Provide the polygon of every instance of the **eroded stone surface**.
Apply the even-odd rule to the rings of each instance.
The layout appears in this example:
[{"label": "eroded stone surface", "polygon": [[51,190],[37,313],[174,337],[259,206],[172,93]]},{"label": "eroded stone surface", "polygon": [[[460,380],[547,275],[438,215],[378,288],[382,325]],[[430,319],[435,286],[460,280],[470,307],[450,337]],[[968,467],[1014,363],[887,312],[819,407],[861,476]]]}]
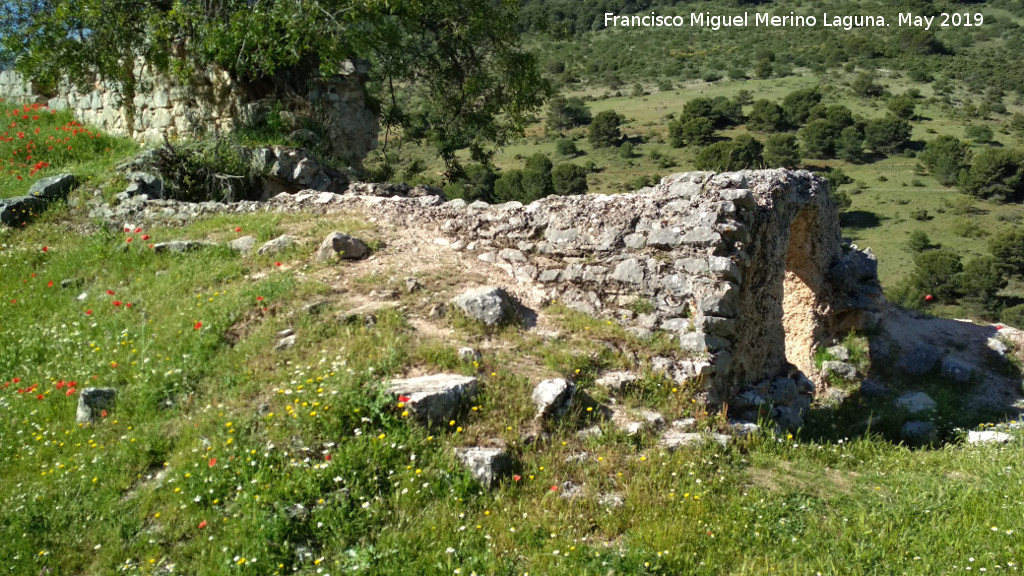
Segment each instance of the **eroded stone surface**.
[{"label": "eroded stone surface", "polygon": [[453,299],[451,302],[469,317],[490,326],[496,325],[506,320],[511,309],[511,305],[505,291],[501,288],[490,286],[470,290]]},{"label": "eroded stone surface", "polygon": [[103,412],[113,410],[116,400],[117,391],[112,388],[85,388],[80,392],[76,413],[76,422],[80,424],[86,424],[93,423]]},{"label": "eroded stone surface", "polygon": [[486,487],[493,487],[500,483],[501,479],[511,476],[514,470],[515,462],[511,455],[502,448],[492,447],[457,447],[454,452],[458,460],[471,471],[474,478]]},{"label": "eroded stone surface", "polygon": [[445,425],[456,417],[464,402],[468,401],[475,397],[478,390],[478,382],[476,378],[454,374],[437,374],[413,378],[394,380],[388,388],[389,393],[402,398],[411,414],[420,422],[427,425]]}]

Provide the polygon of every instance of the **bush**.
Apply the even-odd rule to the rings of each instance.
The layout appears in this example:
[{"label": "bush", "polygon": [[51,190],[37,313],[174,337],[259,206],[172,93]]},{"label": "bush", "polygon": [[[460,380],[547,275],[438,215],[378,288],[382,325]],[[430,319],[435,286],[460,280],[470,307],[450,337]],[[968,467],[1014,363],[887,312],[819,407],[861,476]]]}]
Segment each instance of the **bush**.
[{"label": "bush", "polygon": [[957,181],[961,170],[965,164],[967,157],[968,149],[967,144],[952,136],[944,135],[928,142],[920,156],[921,160],[935,178],[942,184],[946,186],[954,185]]},{"label": "bush", "polygon": [[819,104],[822,98],[820,91],[816,88],[809,88],[795,91],[787,95],[783,100],[782,107],[786,113],[787,121],[794,126],[802,125],[808,118],[811,108]]},{"label": "bush", "polygon": [[1019,150],[992,148],[983,151],[975,156],[969,170],[965,171],[961,174],[959,185],[962,192],[983,199],[991,198],[1007,201],[1011,201],[1024,197],[1024,152]]},{"label": "bush", "polygon": [[800,136],[804,156],[815,158],[832,158],[835,154],[837,133],[827,120],[823,119],[817,119],[809,123],[800,130]]},{"label": "bush", "polygon": [[990,240],[989,245],[990,251],[1008,274],[1024,277],[1024,230],[1016,229],[1009,229],[1000,233]]},{"label": "bush", "polygon": [[911,211],[910,216],[914,219],[920,221],[927,221],[931,219],[931,217],[926,209],[919,209]]},{"label": "bush", "polygon": [[913,252],[922,252],[932,247],[930,239],[926,233],[920,230],[914,230],[908,235],[907,248]]},{"label": "bush", "polygon": [[1007,281],[995,258],[988,256],[982,256],[972,260],[966,264],[959,278],[961,293],[973,300],[977,301],[991,314],[996,313],[1001,305],[998,293],[1007,286]]},{"label": "bush", "polygon": [[460,198],[468,202],[473,202],[479,200],[494,202],[494,188],[498,175],[491,166],[483,164],[472,164],[465,167],[463,177],[445,186],[443,191],[448,199]]},{"label": "bush", "polygon": [[742,135],[731,141],[719,142],[705,148],[698,153],[695,164],[698,170],[723,171],[730,171],[758,167],[762,162],[761,154],[763,147],[760,142],[748,135]]},{"label": "bush", "polygon": [[1004,309],[1000,317],[1002,322],[1010,326],[1018,328],[1024,328],[1024,304],[1014,306]]},{"label": "bush", "polygon": [[900,151],[907,146],[912,132],[910,124],[905,120],[892,115],[881,118],[873,119],[866,122],[864,131],[865,135],[865,141],[868,147],[878,152],[889,154]]},{"label": "bush", "polygon": [[836,152],[838,156],[850,162],[857,162],[861,160],[863,156],[864,140],[861,130],[856,126],[848,126],[842,130],[836,143]]},{"label": "bush", "polygon": [[752,110],[747,120],[747,125],[749,129],[761,132],[776,132],[782,130],[785,126],[785,115],[783,109],[775,103],[765,99],[761,99],[754,102]]},{"label": "bush", "polygon": [[714,133],[714,127],[712,121],[706,118],[697,118],[691,120],[685,121],[678,119],[669,123],[669,130],[670,144],[674,147],[682,147],[688,145],[703,145],[709,143]]},{"label": "bush", "polygon": [[579,152],[573,140],[566,138],[561,138],[556,141],[555,144],[556,153],[565,157],[575,157]]},{"label": "bush", "polygon": [[763,153],[763,160],[766,167],[793,167],[798,165],[801,160],[796,135],[787,133],[785,134],[774,134],[768,137]]},{"label": "bush", "polygon": [[993,131],[987,125],[971,125],[966,128],[965,133],[966,138],[972,142],[984,144],[990,143],[993,141],[994,135]]},{"label": "bush", "polygon": [[625,121],[625,117],[617,113],[613,110],[606,110],[597,114],[590,125],[588,133],[588,141],[596,148],[614,146],[620,141],[622,137],[619,126]]},{"label": "bush", "polygon": [[552,130],[558,130],[572,128],[580,126],[585,126],[591,123],[592,119],[591,113],[582,99],[577,97],[568,98],[556,97],[550,101],[547,122],[547,127]]},{"label": "bush", "polygon": [[631,159],[635,157],[634,148],[633,144],[627,140],[619,146],[619,155],[624,159]]},{"label": "bush", "polygon": [[915,259],[915,268],[908,280],[910,287],[918,300],[929,294],[942,301],[949,302],[954,302],[960,295],[961,284],[957,276],[963,269],[961,258],[957,253],[943,249],[922,252]]},{"label": "bush", "polygon": [[888,109],[894,114],[900,118],[909,119],[913,118],[915,113],[916,103],[912,97],[906,96],[897,96],[889,100],[887,104]]},{"label": "bush", "polygon": [[588,172],[585,167],[576,165],[571,163],[564,163],[558,165],[552,170],[551,175],[554,193],[561,195],[574,195],[585,194],[588,190],[587,174]]}]

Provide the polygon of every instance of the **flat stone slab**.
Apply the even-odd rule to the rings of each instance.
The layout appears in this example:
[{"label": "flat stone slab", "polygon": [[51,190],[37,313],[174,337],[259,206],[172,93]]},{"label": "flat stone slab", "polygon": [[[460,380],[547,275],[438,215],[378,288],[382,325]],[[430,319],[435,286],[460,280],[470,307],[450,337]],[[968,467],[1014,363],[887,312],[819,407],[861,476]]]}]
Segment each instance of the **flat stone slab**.
[{"label": "flat stone slab", "polygon": [[698,445],[710,442],[716,442],[725,448],[733,437],[724,434],[716,433],[686,432],[679,428],[674,427],[669,429],[659,441],[659,446],[665,447],[671,451],[681,447]]},{"label": "flat stone slab", "polygon": [[404,401],[411,415],[418,421],[424,424],[438,426],[445,425],[457,416],[463,402],[474,398],[478,391],[478,381],[475,377],[452,374],[437,374],[413,378],[393,380],[387,390],[389,394],[408,399]]},{"label": "flat stone slab", "polygon": [[912,392],[901,395],[893,402],[897,407],[901,408],[912,414],[928,411],[937,407],[937,403],[929,396],[922,392]]},{"label": "flat stone slab", "polygon": [[456,458],[465,466],[469,468],[473,477],[486,487],[493,487],[500,483],[501,479],[510,477],[514,470],[515,463],[513,457],[502,448],[488,447],[456,447],[455,452]]},{"label": "flat stone slab", "polygon": [[1013,436],[1007,433],[991,430],[987,430],[983,431],[969,431],[967,440],[969,444],[998,443],[1006,443],[1012,440]]}]

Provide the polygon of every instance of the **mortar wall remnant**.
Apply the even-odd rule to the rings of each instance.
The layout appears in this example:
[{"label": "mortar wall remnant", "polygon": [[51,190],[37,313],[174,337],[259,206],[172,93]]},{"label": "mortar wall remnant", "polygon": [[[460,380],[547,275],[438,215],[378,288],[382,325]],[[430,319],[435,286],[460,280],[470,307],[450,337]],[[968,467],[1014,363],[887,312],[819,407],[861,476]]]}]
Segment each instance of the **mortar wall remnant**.
[{"label": "mortar wall remnant", "polygon": [[[261,97],[234,79],[225,70],[213,67],[194,75],[187,84],[140,61],[135,65],[136,91],[129,102],[116,83],[97,78],[85,89],[62,85],[55,94],[46,95],[34,84],[13,70],[0,70],[0,98],[14,102],[47,104],[53,110],[70,110],[78,121],[104,132],[149,142],[191,137],[198,134],[228,133],[257,120],[261,113],[273,105],[273,97]],[[364,88],[367,70],[356,64],[348,63],[340,73],[329,77],[305,78],[297,82],[300,97],[311,107],[319,111],[318,119],[324,126],[335,156],[349,159],[357,166],[377,144],[379,125],[376,115],[367,107]]]},{"label": "mortar wall remnant", "polygon": [[[495,205],[429,197],[413,198],[348,197],[343,204],[369,205],[377,218],[414,227],[432,226],[456,245],[475,252],[480,260],[505,269],[521,297],[534,304],[555,301],[585,313],[618,321],[642,336],[653,328],[670,332],[680,345],[676,356],[660,366],[677,381],[698,381],[709,405],[728,405],[731,415],[752,420],[770,416],[784,427],[798,427],[810,404],[815,386],[804,374],[813,374],[813,350],[828,340],[876,324],[883,299],[873,253],[842,244],[838,213],[826,180],[807,171],[763,170],[726,173],[695,172],[669,175],[656,185],[626,195],[549,196],[525,206],[517,202]],[[640,297],[653,303],[652,314],[620,314]]]},{"label": "mortar wall remnant", "polygon": [[[877,263],[871,251],[842,243],[838,211],[824,179],[809,172],[779,169],[723,173],[697,172],[668,175],[656,185],[633,193],[612,195],[549,196],[525,206],[519,202],[491,205],[484,202],[445,201],[440,192],[394,184],[351,184],[344,194],[308,190],[295,194],[279,194],[266,203],[207,206],[195,214],[224,210],[313,211],[359,213],[384,224],[445,236],[444,245],[473,254],[482,266],[497,266],[510,278],[504,288],[529,306],[555,302],[588,314],[619,322],[642,338],[659,329],[679,342],[675,355],[653,359],[651,367],[682,383],[699,386],[705,402],[712,407],[728,406],[728,416],[753,421],[768,417],[784,428],[800,427],[818,382],[813,357],[815,349],[856,329],[870,329],[879,323],[884,299],[877,277]],[[133,204],[115,212],[127,222],[162,218],[177,211],[172,201],[132,199]],[[651,313],[640,315],[626,309],[640,298],[650,302]]]}]

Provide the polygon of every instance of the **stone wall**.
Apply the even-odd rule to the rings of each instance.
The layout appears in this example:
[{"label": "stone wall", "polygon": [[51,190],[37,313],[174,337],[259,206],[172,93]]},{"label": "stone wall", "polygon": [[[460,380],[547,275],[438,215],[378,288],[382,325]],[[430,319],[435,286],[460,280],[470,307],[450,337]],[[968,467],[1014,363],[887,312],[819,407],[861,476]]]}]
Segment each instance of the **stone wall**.
[{"label": "stone wall", "polygon": [[[146,141],[161,141],[165,135],[171,139],[186,138],[202,133],[229,132],[244,123],[258,119],[261,112],[269,107],[268,101],[258,99],[223,70],[211,70],[196,76],[186,85],[141,63],[136,68],[137,91],[129,104],[116,86],[99,78],[86,91],[63,87],[59,94],[46,96],[14,71],[0,71],[0,100],[43,103],[56,110],[70,109],[80,121],[105,132]],[[345,67],[341,74],[308,82],[303,95],[310,108],[320,110],[317,119],[326,125],[334,154],[358,164],[377,143],[378,119],[366,106],[364,90],[365,70],[353,64]]]},{"label": "stone wall", "polygon": [[[702,172],[670,175],[653,187],[618,195],[550,196],[525,206],[517,202],[495,205],[445,200],[435,191],[390,184],[351,184],[344,194],[308,190],[298,194],[280,194],[265,204],[189,206],[191,216],[219,210],[294,210],[358,212],[386,224],[423,230],[444,236],[450,249],[472,253],[485,266],[499,267],[508,274],[507,290],[533,306],[552,301],[622,324],[642,338],[657,330],[671,333],[679,345],[676,355],[656,358],[651,367],[679,381],[699,385],[709,406],[729,405],[729,415],[752,421],[768,415],[785,428],[799,427],[816,390],[813,351],[854,328],[867,329],[877,324],[883,299],[873,254],[842,243],[837,210],[825,180],[806,171],[766,170],[717,174]],[[135,199],[110,215],[131,223],[177,217],[175,203]],[[626,307],[642,297],[654,307],[650,314],[635,314]]]}]

